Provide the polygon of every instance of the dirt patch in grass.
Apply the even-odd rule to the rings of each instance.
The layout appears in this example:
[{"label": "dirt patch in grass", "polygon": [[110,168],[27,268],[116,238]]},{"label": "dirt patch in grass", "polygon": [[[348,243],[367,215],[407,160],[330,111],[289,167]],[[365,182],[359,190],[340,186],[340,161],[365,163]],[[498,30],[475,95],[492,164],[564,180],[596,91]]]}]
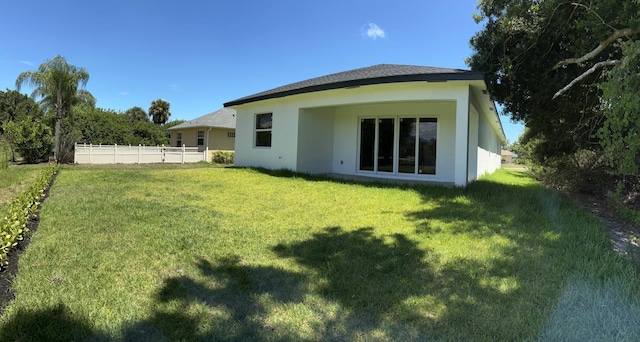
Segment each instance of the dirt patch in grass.
[{"label": "dirt patch in grass", "polygon": [[594,195],[579,193],[568,193],[567,195],[595,216],[598,217],[603,224],[608,229],[613,249],[617,252],[633,259],[640,268],[640,227],[619,216],[617,207],[609,199]]},{"label": "dirt patch in grass", "polygon": [[[16,247],[15,247],[7,254],[9,265],[0,269],[0,314],[1,316],[9,302],[15,298],[12,288],[12,283],[18,271],[18,262],[20,257],[26,250],[31,240],[31,235],[37,230],[39,222],[39,216],[37,216],[26,223],[30,234],[26,234]],[[45,190],[44,195],[38,207],[38,213],[39,213],[42,205],[49,195],[49,191],[58,174],[55,174],[49,185]]]}]

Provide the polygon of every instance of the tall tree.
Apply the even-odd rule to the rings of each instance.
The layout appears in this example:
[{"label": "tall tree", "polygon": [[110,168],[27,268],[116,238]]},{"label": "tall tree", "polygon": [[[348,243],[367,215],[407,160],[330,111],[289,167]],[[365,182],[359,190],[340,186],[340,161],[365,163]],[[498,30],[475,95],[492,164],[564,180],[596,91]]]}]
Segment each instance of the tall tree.
[{"label": "tall tree", "polygon": [[124,113],[132,123],[134,123],[140,121],[149,121],[147,113],[141,108],[137,106],[136,106],[129,109]]},{"label": "tall tree", "polygon": [[526,139],[541,139],[533,153],[538,161],[564,157],[581,150],[601,150],[596,132],[602,126],[601,91],[598,85],[606,78],[608,68],[617,64],[624,58],[619,42],[634,39],[638,33],[638,20],[640,4],[636,1],[602,0],[528,0],[518,1],[496,0],[480,0],[478,7],[480,13],[475,16],[476,21],[485,23],[485,27],[470,40],[475,53],[467,61],[472,69],[486,71],[489,90],[514,121],[524,122],[529,129]]},{"label": "tall tree", "polygon": [[53,110],[55,117],[55,135],[54,160],[58,161],[60,150],[60,144],[61,124],[65,117],[71,114],[72,105],[84,102],[95,106],[95,99],[89,92],[84,89],[89,79],[89,74],[86,69],[77,67],[68,63],[64,57],[59,55],[50,60],[42,63],[36,71],[27,71],[20,74],[16,81],[16,87],[19,92],[21,87],[24,83],[34,88],[31,96],[34,100],[40,98],[39,103],[44,111]]},{"label": "tall tree", "polygon": [[153,118],[152,119],[155,124],[163,124],[168,121],[171,114],[169,110],[170,106],[169,102],[162,99],[157,99],[152,102],[148,112],[149,116]]}]

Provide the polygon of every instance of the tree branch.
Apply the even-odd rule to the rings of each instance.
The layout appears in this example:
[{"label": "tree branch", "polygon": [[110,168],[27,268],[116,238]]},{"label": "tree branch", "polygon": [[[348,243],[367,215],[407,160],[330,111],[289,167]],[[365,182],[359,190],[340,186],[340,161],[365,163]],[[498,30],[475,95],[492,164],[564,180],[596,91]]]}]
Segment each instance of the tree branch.
[{"label": "tree branch", "polygon": [[599,14],[589,7],[583,4],[574,2],[570,4],[577,7],[582,7],[584,8],[596,16],[602,23],[604,25],[614,30],[615,31],[616,29],[604,21],[604,20]]},{"label": "tree branch", "polygon": [[553,70],[557,69],[563,66],[571,64],[578,64],[593,59],[607,47],[616,40],[624,36],[633,35],[640,33],[640,29],[624,28],[626,29],[616,30],[608,37],[598,45],[595,49],[588,53],[580,57],[576,58],[572,58],[566,59],[557,63],[552,69]]},{"label": "tree branch", "polygon": [[579,82],[586,77],[594,72],[598,69],[607,66],[621,64],[624,60],[605,60],[607,61],[602,61],[595,64],[589,69],[577,77],[573,80],[567,85],[554,94],[553,99],[554,99],[561,95],[565,93],[574,85]]}]

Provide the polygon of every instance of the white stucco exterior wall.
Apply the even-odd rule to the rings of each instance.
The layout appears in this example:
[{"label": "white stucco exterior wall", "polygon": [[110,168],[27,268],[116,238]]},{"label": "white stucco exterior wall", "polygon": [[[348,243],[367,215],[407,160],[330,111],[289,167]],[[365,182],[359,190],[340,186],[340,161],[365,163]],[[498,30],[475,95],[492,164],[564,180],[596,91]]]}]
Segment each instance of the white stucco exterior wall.
[{"label": "white stucco exterior wall", "polygon": [[320,108],[300,109],[298,121],[298,131],[297,171],[308,173],[332,173],[334,137],[334,111],[333,107]]},{"label": "white stucco exterior wall", "polygon": [[472,181],[477,179],[478,175],[478,166],[479,156],[477,148],[478,144],[479,124],[479,115],[474,106],[473,105],[470,112],[469,121],[469,128],[468,151],[469,154],[468,159],[468,181]]},{"label": "white stucco exterior wall", "polygon": [[[234,159],[234,166],[247,166],[262,167],[270,169],[283,169],[296,170],[297,162],[297,150],[298,108],[289,101],[279,101],[277,99],[247,104],[237,108],[236,121],[236,151]],[[272,147],[255,147],[254,135],[256,114],[264,113],[273,113],[272,120]]]},{"label": "white stucco exterior wall", "polygon": [[500,148],[501,142],[498,135],[489,123],[486,115],[480,115],[478,131],[477,155],[478,154],[477,178],[485,174],[494,172],[501,167],[501,163]]}]

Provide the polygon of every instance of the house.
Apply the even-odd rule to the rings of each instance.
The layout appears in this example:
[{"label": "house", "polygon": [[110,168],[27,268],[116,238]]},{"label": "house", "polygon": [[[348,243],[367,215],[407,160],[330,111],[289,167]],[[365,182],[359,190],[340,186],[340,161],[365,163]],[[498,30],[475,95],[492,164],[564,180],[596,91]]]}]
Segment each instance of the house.
[{"label": "house", "polygon": [[513,158],[515,157],[514,153],[511,152],[507,150],[501,149],[501,157],[502,163],[507,164],[512,164]]},{"label": "house", "polygon": [[169,128],[171,146],[179,147],[184,145],[190,147],[198,146],[199,151],[209,150],[209,154],[206,160],[211,161],[211,156],[214,151],[233,151],[235,143],[236,111],[230,108],[223,108],[216,111]]},{"label": "house", "polygon": [[454,184],[462,186],[484,174],[493,172],[501,166],[500,146],[506,140],[499,117],[484,81],[484,73],[464,70],[420,66],[383,64],[319,77],[283,86],[227,102],[223,107],[236,109],[236,126],[235,165],[290,170],[315,174],[320,173]]}]

